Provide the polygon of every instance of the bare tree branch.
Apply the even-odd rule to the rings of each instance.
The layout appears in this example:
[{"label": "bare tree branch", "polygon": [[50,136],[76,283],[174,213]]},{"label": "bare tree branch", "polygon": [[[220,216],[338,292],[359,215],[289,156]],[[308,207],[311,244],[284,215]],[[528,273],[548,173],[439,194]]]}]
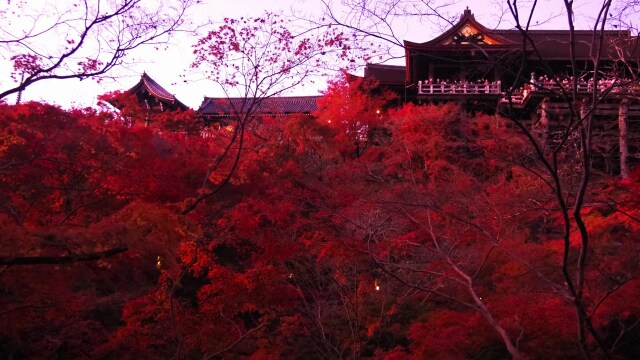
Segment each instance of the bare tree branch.
[{"label": "bare tree branch", "polygon": [[0,257],[0,265],[36,265],[43,264],[56,265],[99,260],[115,256],[128,250],[128,247],[117,247],[107,250],[98,252],[75,254],[64,256],[37,256],[15,257]]}]

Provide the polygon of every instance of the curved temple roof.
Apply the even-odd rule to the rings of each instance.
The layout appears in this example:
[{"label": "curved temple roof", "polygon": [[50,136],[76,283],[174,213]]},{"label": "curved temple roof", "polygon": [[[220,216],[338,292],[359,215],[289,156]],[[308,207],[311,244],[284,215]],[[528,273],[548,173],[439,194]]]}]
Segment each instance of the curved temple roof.
[{"label": "curved temple roof", "polygon": [[160,85],[145,72],[144,72],[141,77],[140,81],[130,89],[127,91],[134,94],[139,94],[145,91],[150,95],[156,98],[158,101],[167,103],[173,105],[177,108],[187,111],[188,107],[177,99],[174,95],[170,93]]},{"label": "curved temple roof", "polygon": [[[459,21],[441,35],[427,42],[419,43],[405,41],[406,56],[408,60],[410,50],[427,51],[447,50],[462,51],[471,47],[481,47],[483,51],[520,51],[525,50],[534,56],[547,60],[562,60],[569,59],[569,30],[539,30],[531,29],[524,31],[517,29],[490,29],[479,23],[471,12],[467,7]],[[601,33],[604,41],[601,50],[601,56],[603,60],[614,60],[623,55],[626,59],[640,57],[640,38],[633,36],[629,30],[606,30]],[[575,41],[575,57],[579,60],[590,60],[594,55],[594,44],[598,43],[600,32],[595,33],[591,30],[576,30],[573,32]]]},{"label": "curved temple roof", "polygon": [[[404,41],[405,45],[411,47],[421,46],[426,47],[430,46],[453,45],[458,45],[462,43],[469,44],[470,42],[463,41],[477,39],[481,44],[494,45],[518,45],[518,43],[495,33],[477,21],[471,11],[467,8],[460,17],[459,21],[446,31],[432,40],[422,43],[416,43],[408,41]],[[483,38],[475,38],[474,35],[481,35]]]}]

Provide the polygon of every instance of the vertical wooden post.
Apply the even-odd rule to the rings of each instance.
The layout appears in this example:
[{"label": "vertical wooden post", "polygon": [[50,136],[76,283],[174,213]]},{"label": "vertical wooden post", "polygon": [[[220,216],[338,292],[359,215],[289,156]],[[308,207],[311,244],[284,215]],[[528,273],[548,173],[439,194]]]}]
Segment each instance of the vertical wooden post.
[{"label": "vertical wooden post", "polygon": [[628,157],[627,128],[628,100],[629,99],[625,98],[620,102],[618,115],[619,137],[620,167],[620,177],[623,179],[627,179],[629,176],[629,168],[627,159]]},{"label": "vertical wooden post", "polygon": [[415,84],[417,82],[418,78],[417,78],[419,61],[417,54],[410,54],[411,58],[411,66],[412,68],[409,73],[410,77],[410,82],[411,84]]},{"label": "vertical wooden post", "polygon": [[548,104],[549,100],[548,98],[544,98],[541,103],[540,108],[540,116],[538,124],[539,124],[539,133],[538,135],[540,143],[541,148],[545,148],[548,136],[549,129],[548,128],[549,123],[548,114]]},{"label": "vertical wooden post", "polygon": [[[585,97],[581,99],[578,103],[580,107],[579,110],[579,114],[581,123],[580,130],[584,129],[584,134],[588,137],[589,135],[587,131],[589,124],[592,120],[594,114],[588,112],[589,108],[589,99]],[[581,145],[580,148],[583,152],[585,152],[592,162],[591,155],[591,148],[585,148],[585,146]],[[591,144],[591,140],[587,139],[585,143],[587,144]]]}]

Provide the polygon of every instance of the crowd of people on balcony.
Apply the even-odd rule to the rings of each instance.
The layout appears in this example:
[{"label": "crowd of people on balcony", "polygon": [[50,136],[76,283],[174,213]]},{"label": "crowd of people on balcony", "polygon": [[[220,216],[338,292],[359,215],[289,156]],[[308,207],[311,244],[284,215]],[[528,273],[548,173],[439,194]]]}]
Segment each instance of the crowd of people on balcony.
[{"label": "crowd of people on balcony", "polygon": [[434,80],[430,79],[418,82],[419,88],[419,93],[501,93],[501,85],[500,81],[490,81],[484,78],[477,79],[476,81],[468,81],[458,80],[440,79],[438,78]]},{"label": "crowd of people on balcony", "polygon": [[[547,91],[559,91],[562,89],[571,93],[575,81],[578,93],[591,93],[594,89],[594,78],[589,78],[581,77],[576,80],[573,76],[563,76],[555,78],[544,75],[538,77],[532,72],[530,81],[516,89],[511,94],[511,101],[515,103],[521,103],[534,91],[544,92]],[[640,90],[633,87],[620,86],[619,78],[609,77],[598,78],[597,90],[604,91],[611,88],[611,92]],[[508,102],[509,99],[505,97],[505,102]]]},{"label": "crowd of people on balcony", "polygon": [[[511,101],[518,103],[522,103],[532,92],[559,91],[561,88],[570,92],[575,80],[577,88],[577,91],[581,93],[589,93],[593,91],[594,87],[594,78],[580,77],[576,79],[572,76],[567,75],[554,78],[547,75],[537,76],[533,72],[529,81],[518,88],[511,92]],[[419,94],[499,94],[503,93],[502,85],[500,81],[493,81],[483,78],[472,81],[454,80],[437,78],[418,81],[418,88]],[[629,91],[629,87],[615,87],[616,83],[619,79],[612,77],[603,77],[598,80],[598,90],[603,91],[614,86],[611,91]],[[510,98],[506,98],[502,101],[508,102]]]},{"label": "crowd of people on balcony", "polygon": [[[586,79],[583,77],[578,78],[576,82],[574,76],[564,76],[553,79],[546,75],[541,76],[536,79],[535,73],[532,73],[531,84],[535,90],[554,89],[561,87],[567,89],[569,89],[575,82],[577,83],[578,91],[585,90],[590,91],[593,89],[594,79],[592,78]],[[615,79],[610,78],[599,79],[599,88],[603,89],[609,87]]]}]

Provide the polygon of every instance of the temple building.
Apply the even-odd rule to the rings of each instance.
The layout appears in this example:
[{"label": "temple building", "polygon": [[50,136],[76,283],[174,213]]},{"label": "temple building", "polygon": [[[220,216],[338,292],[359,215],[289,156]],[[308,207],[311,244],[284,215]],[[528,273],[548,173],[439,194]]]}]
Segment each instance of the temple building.
[{"label": "temple building", "polygon": [[631,164],[640,164],[640,84],[638,80],[640,60],[640,38],[631,34],[629,30],[573,31],[573,42],[569,41],[572,33],[567,30],[497,30],[488,28],[478,22],[468,8],[452,27],[434,39],[421,43],[404,41],[405,66],[395,66],[368,64],[364,76],[376,79],[382,87],[396,92],[403,102],[426,103],[456,102],[460,105],[461,122],[466,121],[467,114],[477,112],[506,115],[523,123],[537,136],[542,146],[549,149],[560,142],[571,119],[578,120],[590,115],[593,119],[595,135],[592,144],[594,167],[605,172],[627,176]]},{"label": "temple building", "polygon": [[[505,95],[523,95],[525,84],[542,90],[547,85],[571,78],[575,66],[579,82],[587,84],[593,77],[593,62],[599,56],[600,79],[630,79],[639,72],[637,68],[640,58],[640,47],[639,38],[631,35],[629,30],[605,30],[594,35],[593,31],[574,30],[574,65],[571,61],[570,32],[566,30],[509,30],[489,29],[478,22],[468,8],[450,29],[433,39],[422,43],[404,41],[406,66],[396,66],[368,64],[364,76],[376,78],[381,85],[392,89],[408,101],[422,102],[438,100],[462,100],[467,99],[492,101],[496,104],[510,100]],[[580,87],[578,92],[588,92],[588,87]],[[516,96],[512,99],[521,104],[523,99]]]},{"label": "temple building", "polygon": [[[569,41],[572,33],[567,30],[547,30],[491,29],[479,23],[468,7],[452,27],[434,39],[421,43],[404,41],[405,65],[366,64],[364,78],[376,80],[379,88],[394,91],[398,96],[396,102],[388,106],[397,106],[409,102],[420,104],[450,102],[459,103],[462,123],[470,113],[506,114],[524,123],[534,132],[544,146],[552,146],[566,129],[567,118],[592,116],[599,135],[593,142],[595,160],[608,173],[628,174],[629,162],[640,163],[640,83],[636,80],[640,74],[640,38],[632,35],[629,30],[573,30],[573,42]],[[252,112],[256,115],[283,116],[298,114],[309,116],[317,109],[317,96],[261,98]],[[139,83],[129,90],[151,111],[187,108],[147,75],[143,74]],[[234,113],[243,112],[251,101],[241,98],[215,98],[205,97],[197,112],[208,124],[215,123],[226,124],[233,119]],[[597,104],[589,110],[587,104]],[[598,71],[593,71],[596,62]]]},{"label": "temple building", "polygon": [[[236,116],[251,107],[252,116],[258,117],[263,116],[271,116],[275,117],[296,115],[309,116],[318,109],[317,100],[322,96],[280,96],[261,99],[212,97],[205,97],[196,112],[205,126],[213,125],[217,128],[232,124]],[[150,126],[152,115],[168,111],[184,111],[190,109],[148,75],[144,71],[138,83],[125,92],[134,95],[141,107],[147,111],[145,124]],[[121,109],[123,105],[112,99],[110,104],[117,108]]]},{"label": "temple building", "polygon": [[[456,24],[442,34],[431,40],[421,43],[404,41],[405,66],[378,64],[366,64],[364,77],[377,80],[380,87],[392,90],[399,95],[402,102],[460,101],[487,105],[485,111],[496,111],[501,104],[510,104],[520,108],[539,105],[541,93],[560,89],[571,80],[574,67],[577,75],[577,92],[587,94],[593,91],[593,63],[597,56],[599,63],[598,86],[608,85],[613,86],[611,92],[625,94],[636,91],[639,85],[626,86],[625,80],[630,80],[639,74],[638,67],[640,60],[640,41],[627,30],[607,30],[595,33],[591,30],[574,30],[574,48],[569,47],[569,30],[504,30],[488,28],[478,22],[470,10],[466,9]],[[144,72],[138,84],[127,91],[135,94],[141,103],[154,112],[188,108]],[[308,114],[316,109],[315,101],[317,96],[267,97],[258,109],[259,113],[303,113]],[[234,107],[245,101],[241,98],[226,99],[205,97],[197,112],[209,118],[227,116]],[[570,61],[572,50],[574,62]]]},{"label": "temple building", "polygon": [[143,73],[139,82],[127,91],[127,92],[135,95],[140,103],[151,112],[157,112],[181,110],[186,110],[189,108],[177,99],[174,95],[170,93],[166,90],[148,75]]}]

